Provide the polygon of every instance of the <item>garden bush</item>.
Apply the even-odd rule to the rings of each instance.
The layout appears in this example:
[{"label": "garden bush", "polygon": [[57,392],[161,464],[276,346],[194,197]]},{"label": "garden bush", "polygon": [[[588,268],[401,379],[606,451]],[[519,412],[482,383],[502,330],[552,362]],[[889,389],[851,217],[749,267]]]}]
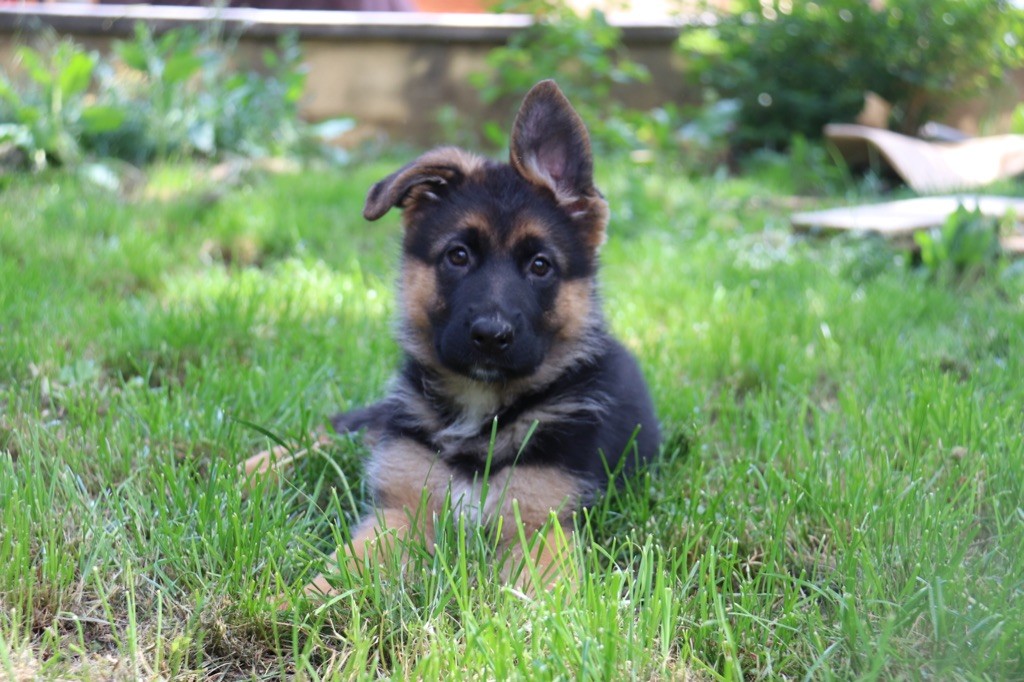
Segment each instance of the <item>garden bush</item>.
[{"label": "garden bush", "polygon": [[67,163],[78,160],[82,152],[80,141],[85,134],[98,134],[119,128],[127,117],[123,106],[104,104],[87,104],[87,92],[93,82],[99,58],[70,41],[61,41],[49,50],[41,52],[25,45],[16,52],[25,75],[21,82],[15,83],[0,71],[0,144],[19,149],[27,162],[39,168],[55,161]]},{"label": "garden bush", "polygon": [[[305,70],[295,37],[284,37],[274,50],[264,51],[260,70],[238,69],[237,38],[223,35],[222,27],[214,22],[202,30],[174,29],[157,36],[141,22],[130,40],[115,43],[113,54],[102,56],[71,41],[43,37],[41,49],[25,46],[18,50],[19,73],[0,74],[0,144],[19,149],[33,168],[76,163],[88,155],[118,158],[137,164],[167,158],[210,157],[237,154],[253,157],[312,152],[321,129],[304,123],[299,116],[299,103],[305,87]],[[338,130],[337,122],[327,123],[332,130]]]},{"label": "garden bush", "polygon": [[733,12],[719,16],[716,25],[684,34],[681,44],[699,83],[719,98],[735,98],[741,103],[733,143],[742,150],[760,146],[785,147],[795,132],[810,138],[819,137],[824,123],[852,120],[860,110],[865,92],[874,91],[893,105],[892,127],[911,133],[931,117],[940,116],[950,105],[981,94],[1003,83],[1006,70],[1024,64],[1024,51],[1019,41],[1024,32],[1024,13],[1005,0],[888,0],[882,3],[848,0],[822,3],[781,0],[737,0]]},{"label": "garden bush", "polygon": [[659,120],[629,108],[612,98],[612,90],[617,85],[648,81],[649,74],[644,66],[629,58],[622,44],[621,31],[609,23],[604,13],[594,8],[588,14],[579,14],[563,0],[505,0],[497,5],[497,11],[530,14],[535,21],[530,27],[513,35],[506,46],[492,50],[487,59],[488,72],[475,74],[472,81],[484,103],[508,110],[500,123],[494,120],[484,126],[484,141],[497,148],[504,145],[507,125],[524,93],[539,80],[554,78],[588,124],[594,144],[603,151],[634,148],[652,139]]}]

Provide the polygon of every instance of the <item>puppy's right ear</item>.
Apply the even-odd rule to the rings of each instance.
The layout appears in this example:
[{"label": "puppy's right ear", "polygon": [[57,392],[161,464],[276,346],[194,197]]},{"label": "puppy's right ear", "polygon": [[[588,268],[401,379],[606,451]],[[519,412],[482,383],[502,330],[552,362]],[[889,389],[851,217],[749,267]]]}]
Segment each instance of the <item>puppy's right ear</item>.
[{"label": "puppy's right ear", "polygon": [[548,190],[579,228],[586,244],[596,251],[604,241],[608,215],[608,204],[593,184],[593,157],[588,133],[583,121],[554,81],[546,80],[535,85],[527,94],[513,124],[510,146],[510,164],[529,183]]},{"label": "puppy's right ear", "polygon": [[409,209],[431,202],[441,201],[446,192],[482,167],[484,163],[482,159],[455,147],[446,147],[430,151],[372,186],[368,193],[363,213],[366,220],[377,220],[394,207]]}]

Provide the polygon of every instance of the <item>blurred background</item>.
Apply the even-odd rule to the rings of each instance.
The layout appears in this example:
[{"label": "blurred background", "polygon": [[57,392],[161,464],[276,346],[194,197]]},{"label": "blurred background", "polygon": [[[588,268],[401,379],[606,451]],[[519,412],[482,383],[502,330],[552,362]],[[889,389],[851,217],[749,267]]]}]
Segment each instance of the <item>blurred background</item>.
[{"label": "blurred background", "polygon": [[[1021,8],[1005,0],[838,0],[821,4],[799,0],[637,0],[341,0],[151,3],[147,5],[80,2],[38,3],[0,0],[0,66],[9,96],[0,103],[0,123],[33,128],[40,117],[21,121],[26,101],[47,97],[44,70],[60,71],[77,50],[92,67],[78,95],[119,115],[95,118],[114,130],[93,131],[100,149],[198,149],[213,154],[220,141],[241,137],[247,122],[294,114],[299,125],[346,120],[346,125],[327,126],[333,145],[347,150],[386,139],[425,146],[443,139],[478,148],[500,150],[513,109],[529,86],[542,78],[556,78],[586,119],[600,148],[631,153],[636,158],[671,157],[697,170],[731,167],[750,153],[818,141],[826,123],[855,121],[916,136],[927,123],[953,137],[1024,131],[1024,88]],[[181,130],[145,144],[136,139],[142,130],[171,128],[176,120]],[[161,97],[169,97],[167,111],[151,113],[162,122],[141,120]],[[297,134],[266,131],[269,122],[256,126],[273,141]],[[7,145],[17,137],[7,127]],[[89,147],[89,129],[80,140]]]}]

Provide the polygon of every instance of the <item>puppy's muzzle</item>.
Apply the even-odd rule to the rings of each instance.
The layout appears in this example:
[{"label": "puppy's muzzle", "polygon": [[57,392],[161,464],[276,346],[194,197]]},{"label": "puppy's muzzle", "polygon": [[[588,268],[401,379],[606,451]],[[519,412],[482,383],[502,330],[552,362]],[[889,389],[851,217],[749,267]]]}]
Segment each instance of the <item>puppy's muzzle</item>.
[{"label": "puppy's muzzle", "polygon": [[471,323],[470,334],[474,348],[479,352],[486,355],[497,356],[508,350],[515,338],[515,330],[512,324],[503,316],[499,314],[478,317]]}]

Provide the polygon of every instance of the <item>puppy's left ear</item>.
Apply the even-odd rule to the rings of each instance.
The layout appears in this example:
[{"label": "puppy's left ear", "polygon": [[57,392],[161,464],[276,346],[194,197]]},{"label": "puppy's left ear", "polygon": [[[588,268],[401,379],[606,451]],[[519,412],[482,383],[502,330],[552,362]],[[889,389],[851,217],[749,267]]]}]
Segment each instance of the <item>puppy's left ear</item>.
[{"label": "puppy's left ear", "polygon": [[483,161],[478,157],[455,147],[444,147],[430,151],[373,185],[368,193],[363,213],[367,220],[377,220],[395,206],[408,211],[442,201],[454,187],[458,186],[465,178],[483,167]]},{"label": "puppy's left ear", "polygon": [[583,230],[587,243],[596,248],[603,242],[608,215],[607,203],[593,184],[593,160],[588,133],[582,120],[553,80],[545,80],[534,86],[526,96],[514,122],[510,146],[511,165],[520,175],[533,184],[546,188],[552,192],[557,201]]}]

